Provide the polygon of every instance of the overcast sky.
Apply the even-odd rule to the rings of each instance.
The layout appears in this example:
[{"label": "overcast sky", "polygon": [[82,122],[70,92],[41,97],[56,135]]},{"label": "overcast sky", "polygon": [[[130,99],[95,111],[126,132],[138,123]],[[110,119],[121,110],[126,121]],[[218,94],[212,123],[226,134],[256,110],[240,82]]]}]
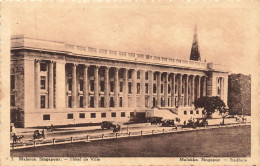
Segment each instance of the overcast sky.
[{"label": "overcast sky", "polygon": [[35,3],[15,3],[11,4],[11,28],[12,34],[24,34],[27,36],[52,40],[62,41],[73,44],[116,50],[182,59],[189,59],[195,24],[197,24],[199,45],[202,60],[212,61],[216,63],[229,65],[232,72],[251,73],[255,66],[250,64],[257,61],[256,56],[258,52],[259,43],[259,39],[257,27],[258,15],[256,12],[257,4],[250,5],[243,3],[233,3],[228,5],[223,3],[179,3],[175,2],[169,3],[157,2],[119,3],[52,3],[35,2]]}]

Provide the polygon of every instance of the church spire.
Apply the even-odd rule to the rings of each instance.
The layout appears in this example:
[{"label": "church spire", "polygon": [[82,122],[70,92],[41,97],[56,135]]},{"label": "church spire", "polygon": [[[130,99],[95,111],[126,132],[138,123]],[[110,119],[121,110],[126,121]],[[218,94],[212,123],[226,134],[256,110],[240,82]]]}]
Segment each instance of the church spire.
[{"label": "church spire", "polygon": [[199,49],[197,35],[197,27],[195,23],[195,28],[194,33],[192,46],[190,56],[190,60],[200,61],[201,59]]}]

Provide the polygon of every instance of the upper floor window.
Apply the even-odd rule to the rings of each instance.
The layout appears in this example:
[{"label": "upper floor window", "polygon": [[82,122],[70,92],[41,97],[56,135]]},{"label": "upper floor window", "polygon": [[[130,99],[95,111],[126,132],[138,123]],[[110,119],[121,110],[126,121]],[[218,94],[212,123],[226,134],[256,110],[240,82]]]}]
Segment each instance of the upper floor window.
[{"label": "upper floor window", "polygon": [[41,85],[41,89],[46,89],[46,77],[45,76],[41,76],[41,82],[40,80]]},{"label": "upper floor window", "polygon": [[137,71],[137,79],[140,79],[140,71]]},{"label": "upper floor window", "polygon": [[145,79],[148,80],[148,72],[145,72]]},{"label": "upper floor window", "polygon": [[15,106],[15,95],[11,95],[10,102],[11,106]]},{"label": "upper floor window", "polygon": [[94,80],[90,80],[90,91],[94,91]]},{"label": "upper floor window", "polygon": [[40,63],[40,71],[47,71],[47,64],[45,63]]},{"label": "upper floor window", "polygon": [[68,90],[71,91],[72,89],[72,79],[70,77],[68,80]]},{"label": "upper floor window", "polygon": [[83,79],[80,79],[79,83],[80,81],[80,91],[83,91]]},{"label": "upper floor window", "polygon": [[15,76],[13,75],[11,75],[10,82],[10,86],[11,90],[15,89]]},{"label": "upper floor window", "polygon": [[45,95],[41,95],[41,99],[40,97],[41,101],[41,108],[46,108],[46,96]]}]

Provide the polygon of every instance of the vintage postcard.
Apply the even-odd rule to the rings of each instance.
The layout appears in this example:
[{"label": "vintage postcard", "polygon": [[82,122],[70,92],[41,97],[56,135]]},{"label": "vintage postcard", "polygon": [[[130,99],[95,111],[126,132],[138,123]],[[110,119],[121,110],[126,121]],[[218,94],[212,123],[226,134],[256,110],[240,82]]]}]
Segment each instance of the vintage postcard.
[{"label": "vintage postcard", "polygon": [[260,2],[256,0],[85,0],[31,0],[1,1],[1,150],[1,165],[259,165],[259,159],[259,77],[259,55],[260,37],[259,32]]}]

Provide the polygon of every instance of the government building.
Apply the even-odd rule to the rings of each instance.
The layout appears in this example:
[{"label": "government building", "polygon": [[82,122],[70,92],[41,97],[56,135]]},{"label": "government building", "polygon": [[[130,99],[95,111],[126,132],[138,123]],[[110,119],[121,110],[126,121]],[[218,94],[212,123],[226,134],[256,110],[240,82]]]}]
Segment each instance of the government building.
[{"label": "government building", "polygon": [[227,105],[228,81],[228,72],[225,66],[212,63],[202,62],[201,63],[197,39],[197,34],[195,30],[191,53],[190,60],[183,60],[171,58],[119,51],[95,48],[86,46],[73,45],[66,43],[32,38],[22,35],[14,35],[11,39],[11,83],[10,87],[11,109],[11,123],[21,127],[29,127],[57,125],[82,124],[89,123],[99,123],[103,121],[108,121],[127,122],[133,120],[142,121],[149,117],[158,116],[165,118],[169,118],[178,117],[182,120],[194,117],[202,117],[202,109],[195,109],[193,105],[194,101],[202,96],[219,96]]}]

